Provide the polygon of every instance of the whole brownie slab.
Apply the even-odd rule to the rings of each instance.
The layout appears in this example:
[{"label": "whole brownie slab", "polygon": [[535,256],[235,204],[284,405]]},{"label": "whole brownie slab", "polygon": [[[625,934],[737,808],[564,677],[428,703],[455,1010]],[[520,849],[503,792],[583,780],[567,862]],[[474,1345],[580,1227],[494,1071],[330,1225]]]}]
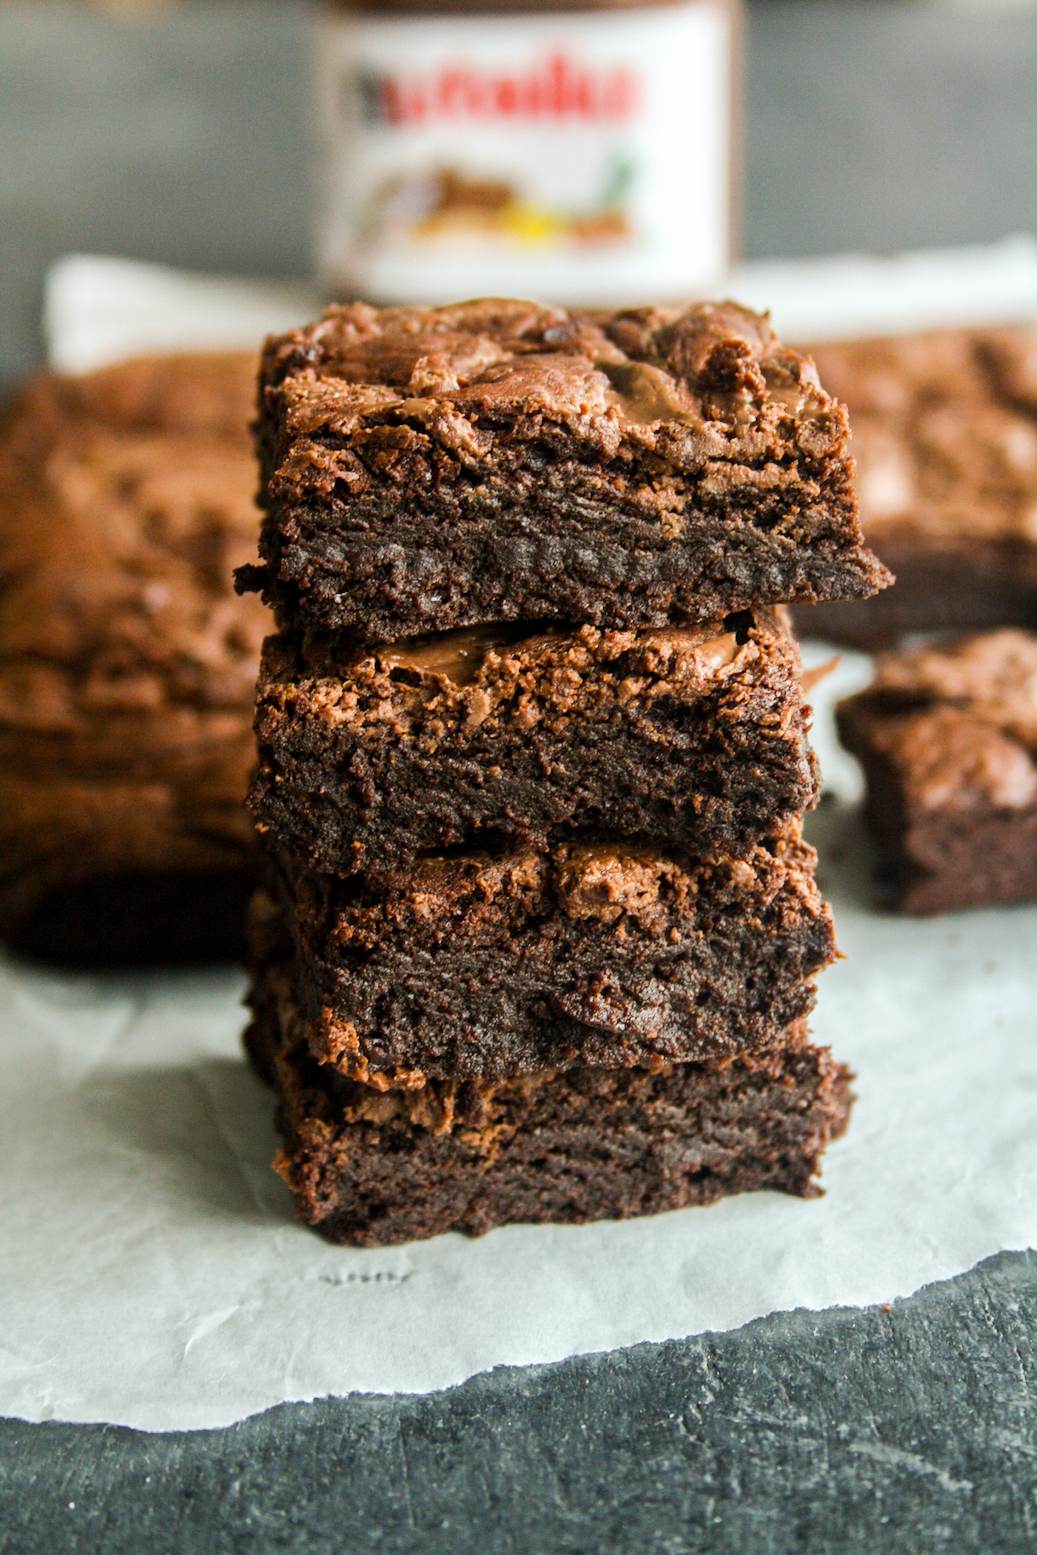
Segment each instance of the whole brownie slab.
[{"label": "whole brownie slab", "polygon": [[896,586],[872,600],[836,603],[796,611],[799,631],[865,647],[886,646],[913,632],[1037,626],[1037,332],[1033,326],[993,330],[956,330],[821,345],[812,353],[826,386],[849,406],[861,521],[867,540],[896,575]]},{"label": "whole brownie slab", "polygon": [[614,1070],[595,1068],[544,1071],[497,1085],[467,1081],[432,1082],[422,1090],[384,1093],[344,1078],[314,1060],[299,1032],[303,1024],[282,983],[266,985],[247,1042],[257,1068],[276,1085],[284,1146],[273,1163],[296,1195],[298,1216],[333,1241],[379,1246],[456,1231],[478,1234],[508,1222],[579,1222],[636,1215],[712,1202],[724,1195],[765,1187],[814,1197],[822,1151],[844,1129],[852,1100],[849,1071],[808,1041],[803,1022],[784,1035],[780,1046],[731,1060]]},{"label": "whole brownie slab", "polygon": [[904,912],[935,913],[961,908],[1037,900],[1037,635],[1008,629],[879,658],[873,684],[837,707],[840,739],[862,761],[867,781],[866,815],[895,904]]},{"label": "whole brownie slab", "polygon": [[290,866],[271,868],[271,891],[259,894],[251,920],[253,968],[288,959],[313,1055],[350,1077],[383,1087],[421,1085],[427,1078],[492,1077],[579,1064],[626,1066],[661,1059],[681,1061],[768,1045],[813,1006],[812,976],[835,956],[831,917],[812,880],[815,855],[793,824],[742,859],[701,860],[620,845],[558,845],[547,853],[443,856],[385,871],[376,879],[343,880]]},{"label": "whole brownie slab", "polygon": [[730,303],[586,315],[515,301],[488,300],[441,308],[332,307],[319,323],[268,342],[261,372],[262,566],[239,572],[239,587],[261,587],[283,625],[358,630],[371,641],[496,621],[551,619],[621,628],[709,620],[762,603],[866,597],[890,579],[861,541],[850,477],[845,411],[820,388],[811,362],[780,343],[765,320]]},{"label": "whole brownie slab", "polygon": [[250,789],[249,809],[279,846],[322,871],[342,873],[456,846],[545,845],[552,840],[620,836],[629,842],[740,854],[817,800],[816,762],[809,747],[798,650],[783,620],[765,608],[708,627],[619,632],[586,626],[575,632],[480,628],[373,647],[351,648],[332,636],[274,637],[265,644],[257,692],[256,731],[260,762]]}]

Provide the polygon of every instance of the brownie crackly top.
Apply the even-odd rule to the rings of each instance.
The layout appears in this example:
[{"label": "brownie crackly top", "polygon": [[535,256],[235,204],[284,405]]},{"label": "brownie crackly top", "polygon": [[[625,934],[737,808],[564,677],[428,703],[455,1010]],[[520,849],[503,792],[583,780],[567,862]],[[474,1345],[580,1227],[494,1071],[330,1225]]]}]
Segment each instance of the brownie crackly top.
[{"label": "brownie crackly top", "polygon": [[861,541],[850,482],[845,411],[821,389],[811,362],[779,342],[766,320],[730,303],[580,314],[518,301],[485,300],[443,308],[332,308],[319,323],[268,342],[263,361],[260,442],[266,514],[261,546],[264,569],[243,575],[242,586],[261,586],[284,620],[333,628],[354,624],[385,639],[487,620],[556,617],[605,625],[661,625],[678,618],[705,619],[756,603],[868,595],[889,579]]},{"label": "brownie crackly top", "polygon": [[709,423],[717,425],[708,450],[723,454],[721,423],[764,432],[789,415],[804,423],[806,437],[825,434],[827,416],[842,431],[842,412],[821,389],[810,361],[780,343],[765,319],[733,304],[702,304],[688,310],[653,308],[614,314],[577,314],[521,302],[487,300],[446,308],[372,308],[362,304],[330,309],[320,323],[280,338],[266,348],[262,379],[269,388],[283,386],[284,405],[293,430],[349,431],[359,420],[375,421],[380,410],[403,406],[420,421],[441,411],[457,436],[472,436],[461,422],[474,414],[502,427],[523,416],[555,421],[584,444],[614,455],[625,441],[661,449],[680,427],[709,438]]}]

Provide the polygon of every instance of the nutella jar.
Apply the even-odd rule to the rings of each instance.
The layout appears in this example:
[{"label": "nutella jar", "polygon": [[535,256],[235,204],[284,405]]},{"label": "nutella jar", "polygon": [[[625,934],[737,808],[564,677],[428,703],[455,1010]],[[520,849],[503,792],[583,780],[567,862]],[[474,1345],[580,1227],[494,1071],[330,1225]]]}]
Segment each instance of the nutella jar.
[{"label": "nutella jar", "polygon": [[562,304],[612,305],[704,295],[722,283],[729,263],[734,90],[739,0],[615,0],[610,4],[497,4],[370,0],[358,5],[326,5],[318,27],[318,85],[324,157],[318,248],[320,274],[330,294],[379,302],[441,302],[478,295],[524,295]]}]

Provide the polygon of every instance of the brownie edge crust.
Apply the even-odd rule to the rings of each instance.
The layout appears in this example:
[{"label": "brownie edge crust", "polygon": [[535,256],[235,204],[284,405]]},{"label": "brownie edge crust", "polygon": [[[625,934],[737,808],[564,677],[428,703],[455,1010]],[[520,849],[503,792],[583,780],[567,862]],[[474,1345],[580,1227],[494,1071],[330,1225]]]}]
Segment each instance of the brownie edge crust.
[{"label": "brownie edge crust", "polygon": [[360,628],[368,638],[396,638],[492,621],[554,619],[614,628],[716,619],[756,604],[868,597],[891,579],[862,541],[852,487],[846,412],[822,390],[809,360],[781,344],[764,319],[730,303],[585,315],[519,301],[489,299],[442,308],[332,307],[318,323],[267,342],[261,373],[259,440],[262,503],[261,566],[240,569],[239,588],[261,590],[282,623],[332,630]]},{"label": "brownie edge crust", "polygon": [[496,1086],[442,1082],[421,1099],[403,1092],[387,1095],[342,1078],[316,1062],[295,1036],[291,1001],[264,998],[246,1040],[255,1067],[279,1092],[278,1122],[285,1142],[274,1163],[296,1196],[297,1215],[332,1241],[379,1246],[459,1231],[477,1235],[510,1222],[582,1223],[710,1203],[728,1194],[770,1187],[804,1197],[816,1196],[820,1158],[829,1140],[844,1132],[852,1100],[850,1072],[808,1041],[804,1022],[791,1030],[780,1047],[734,1060],[617,1071],[593,1068],[539,1073]]}]

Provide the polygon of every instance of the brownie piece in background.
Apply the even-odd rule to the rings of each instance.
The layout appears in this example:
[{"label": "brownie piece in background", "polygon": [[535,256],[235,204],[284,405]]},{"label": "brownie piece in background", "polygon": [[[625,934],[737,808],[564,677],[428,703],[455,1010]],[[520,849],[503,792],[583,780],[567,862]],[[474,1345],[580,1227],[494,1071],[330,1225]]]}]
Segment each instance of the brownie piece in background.
[{"label": "brownie piece in background", "polygon": [[692,851],[741,853],[817,801],[818,778],[808,738],[798,650],[783,618],[764,608],[710,626],[635,632],[484,627],[365,648],[322,634],[267,639],[257,689],[256,727],[259,763],[248,801],[258,823],[279,845],[323,871],[345,873],[455,846],[538,845],[560,839],[622,838],[629,843],[681,846]]},{"label": "brownie piece in background", "polygon": [[254,397],[255,355],[230,353],[141,359],[80,376],[42,376],[14,399],[0,424],[0,938],[24,953],[71,964],[209,959],[242,953],[245,904],[254,875],[250,824],[241,804],[254,757],[250,730],[255,672],[267,617],[258,601],[234,596],[231,570],[253,551],[257,519],[248,425]]},{"label": "brownie piece in background", "polygon": [[897,906],[905,912],[936,913],[961,908],[1037,900],[1037,634],[1005,629],[928,647],[880,656],[871,686],[837,706],[837,725],[843,743],[863,764],[867,785],[866,816]]},{"label": "brownie piece in background", "polygon": [[814,852],[801,838],[798,820],[741,859],[701,859],[612,843],[490,855],[447,855],[353,879],[322,876],[283,859],[253,907],[252,953],[255,970],[288,959],[313,1054],[350,1077],[383,1087],[421,1085],[426,1078],[506,1077],[548,1067],[591,1064],[621,1067],[645,1061],[698,1059],[774,1043],[815,1002],[812,975],[835,958],[831,917],[813,882]]},{"label": "brownie piece in background", "polygon": [[1019,329],[959,330],[823,345],[812,352],[825,387],[848,406],[862,527],[868,541],[896,576],[896,586],[871,600],[839,602],[794,612],[799,632],[867,648],[892,644],[906,633],[1010,626],[1037,627],[1037,329]]},{"label": "brownie piece in background", "polygon": [[778,341],[765,319],[729,303],[587,315],[515,301],[485,300],[441,308],[332,307],[320,323],[267,342],[261,371],[262,565],[239,574],[240,587],[261,587],[285,628],[361,629],[369,641],[496,621],[553,619],[621,628],[716,620],[733,611],[784,601],[868,597],[890,579],[862,542],[850,480],[845,410],[820,388],[812,364]]},{"label": "brownie piece in background", "polygon": [[712,1202],[725,1194],[767,1188],[813,1197],[822,1151],[845,1127],[852,1098],[849,1071],[807,1040],[804,1023],[792,1028],[775,1048],[726,1060],[617,1069],[582,1067],[535,1073],[496,1084],[450,1079],[415,1090],[380,1091],[349,1080],[312,1058],[288,981],[272,966],[260,977],[254,996],[257,1017],[246,1038],[254,1064],[276,1086],[284,1145],[274,1163],[295,1194],[299,1216],[332,1240],[364,1245],[388,1244],[460,1230],[477,1235],[505,1222],[577,1222],[630,1216]]}]

